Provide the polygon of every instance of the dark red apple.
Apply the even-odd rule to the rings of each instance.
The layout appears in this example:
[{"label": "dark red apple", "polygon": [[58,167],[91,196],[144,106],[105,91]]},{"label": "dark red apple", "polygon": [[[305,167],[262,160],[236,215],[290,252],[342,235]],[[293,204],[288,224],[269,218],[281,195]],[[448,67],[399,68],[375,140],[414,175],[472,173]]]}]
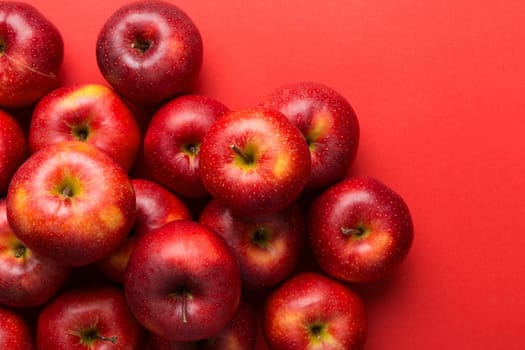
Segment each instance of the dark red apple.
[{"label": "dark red apple", "polygon": [[36,348],[32,332],[28,324],[16,311],[6,308],[0,306],[0,349],[11,350],[33,350]]},{"label": "dark red apple", "polygon": [[366,340],[367,326],[367,318],[365,308],[359,296],[346,286],[321,274],[305,272],[290,278],[275,290],[267,299],[264,310],[263,323],[264,334],[269,346],[273,350],[317,349],[330,350],[355,350],[362,349]]},{"label": "dark red apple", "polygon": [[358,147],[360,132],[358,120],[354,111],[349,102],[339,93],[333,89],[320,83],[308,82],[297,82],[280,87],[267,96],[262,105],[268,108],[272,108],[280,111],[301,130],[308,144],[312,163],[310,176],[306,188],[311,189],[317,189],[331,184],[344,177],[349,167],[352,163],[356,155]]},{"label": "dark red apple", "polygon": [[38,318],[36,334],[38,350],[101,350],[105,349],[118,350],[142,350],[144,345],[144,330],[131,313],[127,304],[122,290],[111,286],[86,286],[82,288],[66,290],[60,294],[42,310]]},{"label": "dark red apple", "polygon": [[204,185],[213,196],[220,200],[237,214],[253,216],[272,213],[286,208],[298,197],[307,181],[310,171],[310,154],[301,132],[280,112],[262,108],[248,108],[228,113],[217,120],[210,128],[201,145],[200,160],[200,171]]},{"label": "dark red apple", "polygon": [[408,206],[396,192],[374,178],[360,176],[346,179],[335,184],[319,195],[312,205],[308,217],[308,231],[310,243],[316,259],[321,268],[327,273],[339,279],[351,282],[370,282],[383,278],[402,262],[409,251],[413,240],[413,225]]},{"label": "dark red apple", "polygon": [[139,238],[130,258],[124,279],[124,288],[128,303],[136,318],[150,331],[171,341],[192,341],[210,337],[218,333],[232,318],[240,301],[241,281],[239,265],[234,255],[222,237],[206,226],[192,221],[179,220],[171,222]]},{"label": "dark red apple", "polygon": [[64,44],[59,29],[34,7],[27,3],[14,1],[0,1],[0,107],[18,107],[30,105],[57,86],[59,82],[58,75],[63,59]]},{"label": "dark red apple", "polygon": [[167,340],[153,333],[150,333],[146,350],[252,350],[254,349],[257,332],[257,326],[255,316],[250,306],[245,302],[241,301],[234,316],[220,332],[211,337],[191,342],[179,342]]},{"label": "dark red apple", "polygon": [[93,144],[103,150],[112,157],[127,171],[131,169],[142,141],[139,127],[132,112],[118,95],[111,89],[101,84],[77,84],[56,89],[43,97],[36,106],[32,115],[29,131],[29,148],[32,153],[56,142],[77,140]]},{"label": "dark red apple", "polygon": [[218,101],[205,96],[195,95],[186,95],[174,99],[163,106],[155,113],[146,131],[144,142],[144,154],[153,176],[157,181],[185,197],[198,198],[209,196],[208,192],[202,183],[199,171],[199,154],[200,146],[205,135],[216,119],[229,111],[227,107]]},{"label": "dark red apple", "polygon": [[296,203],[285,209],[276,213],[258,216],[237,216],[227,207],[218,200],[212,199],[205,207],[200,215],[199,222],[212,228],[223,237],[232,249],[240,263],[243,285],[248,289],[261,289],[270,287],[282,281],[292,273],[298,264],[305,230],[302,213]]},{"label": "dark red apple", "polygon": [[9,114],[1,110],[0,111],[0,195],[4,195],[6,193],[8,185],[13,175],[18,167],[27,157],[27,143],[25,135],[21,127],[15,119]]},{"label": "dark red apple", "polygon": [[109,156],[94,145],[78,141],[64,141],[47,147],[28,158],[18,169],[9,185],[7,197],[7,216],[11,227],[18,238],[34,252],[57,260],[62,263],[74,266],[87,265],[104,257],[116,249],[131,230],[135,216],[135,196],[131,182],[124,170]]},{"label": "dark red apple", "polygon": [[131,182],[135,191],[136,205],[136,216],[133,227],[129,235],[118,249],[102,260],[98,264],[103,274],[110,279],[116,282],[122,283],[128,261],[137,239],[152,230],[160,227],[169,222],[177,220],[191,220],[191,215],[189,210],[183,201],[179,199],[176,195],[160,185],[152,181],[141,179],[132,179]]},{"label": "dark red apple", "polygon": [[6,305],[15,308],[30,307],[40,305],[46,302],[61,289],[69,275],[70,268],[51,259],[35,253],[28,249],[14,234],[7,221],[6,208],[5,199],[0,200],[0,304]]},{"label": "dark red apple", "polygon": [[126,4],[111,15],[104,25],[99,34],[96,46],[96,56],[99,69],[107,81],[122,95],[133,101],[144,104],[156,104],[167,100],[192,88],[201,68],[203,51],[201,36],[198,29],[188,15],[172,3],[156,0],[151,1],[137,1]]}]

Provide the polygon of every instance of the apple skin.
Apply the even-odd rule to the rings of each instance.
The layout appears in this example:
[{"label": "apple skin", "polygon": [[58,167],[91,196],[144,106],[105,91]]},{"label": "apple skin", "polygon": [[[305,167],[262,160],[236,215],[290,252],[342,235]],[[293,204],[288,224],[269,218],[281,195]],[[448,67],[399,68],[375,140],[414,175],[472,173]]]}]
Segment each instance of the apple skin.
[{"label": "apple skin", "polygon": [[129,306],[141,324],[150,331],[171,341],[192,341],[210,337],[218,333],[232,318],[240,302],[241,286],[240,268],[235,256],[223,239],[211,229],[204,225],[191,221],[181,220],[171,222],[139,238],[129,260],[124,279],[124,289]]},{"label": "apple skin", "polygon": [[254,350],[257,332],[257,325],[254,313],[250,306],[246,302],[241,301],[233,317],[220,332],[211,337],[191,342],[179,342],[167,340],[153,333],[149,334],[146,350],[239,350]]},{"label": "apple skin", "polygon": [[304,216],[296,203],[281,211],[272,214],[247,217],[235,215],[229,208],[216,199],[212,199],[204,208],[199,218],[199,222],[212,228],[224,238],[234,252],[240,264],[243,286],[248,290],[264,289],[273,286],[287,278],[294,270],[298,264],[305,232]]},{"label": "apple skin", "polygon": [[0,349],[19,350],[36,350],[33,335],[28,324],[24,318],[15,311],[4,307],[0,306]]},{"label": "apple skin", "polygon": [[127,304],[122,290],[113,286],[96,285],[64,290],[43,309],[38,316],[36,334],[37,346],[39,350],[139,350],[143,350],[145,331],[132,314]]},{"label": "apple skin", "polygon": [[201,36],[198,29],[187,14],[171,3],[155,0],[131,2],[120,8],[111,15],[102,28],[97,39],[96,48],[97,64],[103,76],[119,93],[132,101],[143,104],[156,104],[167,100],[192,88],[199,73],[202,63],[203,49]]},{"label": "apple skin", "polygon": [[355,350],[362,349],[366,340],[367,330],[367,319],[365,307],[359,296],[345,285],[324,275],[311,272],[304,272],[291,277],[270,294],[265,304],[263,318],[263,330],[269,346],[272,350],[292,350],[297,349],[314,350],[318,349],[329,350]]},{"label": "apple skin", "polygon": [[[310,154],[304,138],[298,129],[280,112],[264,108],[254,107],[231,112],[218,119],[210,128],[201,145],[200,158],[200,171],[203,183],[210,193],[239,215],[253,216],[267,214],[282,210],[294,202],[304,188],[310,172]],[[235,151],[235,146],[241,153]]]},{"label": "apple skin", "polygon": [[300,129],[308,143],[312,161],[311,171],[306,188],[311,190],[325,187],[343,178],[356,156],[360,137],[360,130],[357,117],[349,102],[339,93],[326,85],[314,82],[296,82],[279,87],[265,98],[261,106],[278,110]]},{"label": "apple skin", "polygon": [[0,195],[4,195],[6,192],[10,181],[13,175],[21,163],[26,159],[28,152],[28,147],[25,135],[19,123],[9,114],[1,110],[0,111]]},{"label": "apple skin", "polygon": [[185,197],[194,198],[202,198],[210,195],[202,183],[199,171],[199,149],[204,137],[215,120],[230,111],[225,105],[218,101],[209,97],[198,95],[185,95],[174,99],[162,106],[154,115],[146,131],[144,142],[144,154],[153,176],[158,182]]},{"label": "apple skin", "polygon": [[104,257],[116,249],[131,230],[135,214],[135,196],[131,181],[120,165],[94,145],[78,141],[64,141],[49,146],[29,157],[18,169],[9,185],[7,197],[7,216],[10,225],[17,237],[30,249],[36,253],[53,258],[62,263],[73,266],[87,265]]},{"label": "apple skin", "polygon": [[309,240],[317,262],[326,273],[341,280],[357,283],[364,283],[378,280],[391,273],[393,269],[403,261],[410,249],[413,239],[413,224],[408,206],[398,194],[378,180],[367,176],[356,176],[338,182],[319,195],[310,208],[308,227]]},{"label": "apple skin", "polygon": [[135,193],[136,203],[136,217],[130,234],[119,247],[107,257],[101,260],[98,264],[101,271],[106,277],[115,282],[122,283],[130,255],[134,248],[137,239],[150,231],[160,227],[169,222],[177,220],[191,220],[191,214],[185,203],[174,194],[159,184],[149,180],[141,179],[132,179],[131,182]]},{"label": "apple skin", "polygon": [[33,112],[29,129],[29,146],[31,154],[51,144],[63,141],[84,141],[100,148],[112,157],[127,171],[131,169],[142,142],[140,129],[131,111],[117,93],[104,85],[96,84],[77,84],[59,88],[44,96],[37,104]]},{"label": "apple skin", "polygon": [[0,6],[0,106],[11,108],[31,105],[48,92],[55,88],[59,84],[58,73],[63,61],[64,47],[63,39],[57,27],[35,8],[27,3],[12,1],[1,1]]},{"label": "apple skin", "polygon": [[30,250],[16,237],[11,229],[7,220],[6,207],[5,198],[0,201],[0,304],[6,305],[15,308],[31,307],[40,305],[45,303],[60,290],[68,278],[70,273],[70,268],[51,259],[34,253]]}]

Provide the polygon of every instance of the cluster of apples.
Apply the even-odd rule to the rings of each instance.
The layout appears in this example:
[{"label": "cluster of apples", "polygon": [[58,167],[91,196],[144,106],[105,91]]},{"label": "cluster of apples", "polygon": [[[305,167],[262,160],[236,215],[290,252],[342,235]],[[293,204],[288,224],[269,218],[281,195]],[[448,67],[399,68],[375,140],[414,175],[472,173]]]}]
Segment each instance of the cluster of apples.
[{"label": "cluster of apples", "polygon": [[[318,83],[301,82],[279,87],[255,106],[234,111],[212,98],[191,93],[202,63],[202,41],[198,30],[187,14],[173,4],[154,0],[128,3],[111,15],[99,33],[96,49],[97,65],[110,86],[95,84],[59,86],[58,71],[62,64],[64,45],[59,31],[39,11],[25,3],[0,1],[0,108],[9,109],[33,105],[30,125],[26,131],[11,114],[0,110],[0,191],[4,196],[0,206],[0,349],[203,349],[248,350],[254,348],[259,323],[249,296],[266,290],[261,322],[266,342],[271,349],[361,349],[368,333],[365,306],[350,285],[380,280],[393,271],[409,252],[414,234],[409,208],[398,194],[375,178],[350,175],[349,169],[356,155],[359,141],[359,123],[347,99],[331,88]],[[130,105],[157,105],[144,131],[140,126]],[[306,249],[312,252],[317,269],[297,271]],[[79,284],[86,266],[96,270],[97,278]],[[133,177],[133,168],[149,168],[149,178]],[[27,309],[38,310],[33,326],[23,316]]]}]

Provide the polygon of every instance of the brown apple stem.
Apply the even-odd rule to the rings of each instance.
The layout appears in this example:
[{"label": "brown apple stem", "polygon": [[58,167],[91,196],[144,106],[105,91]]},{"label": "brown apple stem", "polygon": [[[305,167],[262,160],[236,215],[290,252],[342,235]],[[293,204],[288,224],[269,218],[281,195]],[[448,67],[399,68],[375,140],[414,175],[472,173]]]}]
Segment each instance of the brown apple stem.
[{"label": "brown apple stem", "polygon": [[188,293],[185,289],[182,293],[181,297],[182,299],[182,323],[186,323],[188,322],[187,315],[187,309]]},{"label": "brown apple stem", "polygon": [[26,247],[24,246],[19,246],[15,249],[14,253],[14,257],[17,258],[19,258],[25,255],[26,249]]},{"label": "brown apple stem", "polygon": [[116,344],[117,342],[117,338],[116,336],[106,337],[98,334],[93,337],[98,340],[111,342],[112,344]]},{"label": "brown apple stem", "polygon": [[151,46],[151,42],[146,40],[137,40],[132,43],[131,47],[138,50],[142,53],[145,53]]},{"label": "brown apple stem", "polygon": [[62,195],[66,197],[72,197],[73,195],[73,191],[71,187],[69,186],[65,186],[62,191]]},{"label": "brown apple stem", "polygon": [[230,146],[233,151],[239,156],[247,163],[252,163],[253,161],[250,157],[241,151],[236,145],[233,144]]},{"label": "brown apple stem", "polygon": [[342,234],[350,236],[351,235],[356,236],[360,236],[365,232],[361,229],[357,228],[353,228],[341,227],[341,230]]},{"label": "brown apple stem", "polygon": [[45,73],[37,70],[28,65],[21,61],[13,58],[8,55],[7,55],[4,50],[0,51],[2,56],[4,56],[9,60],[15,64],[34,73],[52,80],[56,80],[57,76],[53,73]]}]

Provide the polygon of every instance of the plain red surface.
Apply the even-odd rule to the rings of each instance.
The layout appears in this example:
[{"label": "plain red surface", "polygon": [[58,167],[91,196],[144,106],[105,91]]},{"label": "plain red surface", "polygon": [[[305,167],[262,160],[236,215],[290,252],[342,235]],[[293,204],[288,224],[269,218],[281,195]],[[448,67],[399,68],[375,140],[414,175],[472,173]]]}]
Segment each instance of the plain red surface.
[{"label": "plain red surface", "polygon": [[[306,80],[321,82],[336,89],[349,100],[357,112],[362,131],[360,147],[352,173],[375,176],[402,195],[411,209],[415,225],[415,241],[408,258],[393,276],[382,282],[356,288],[366,303],[369,319],[368,350],[423,349],[523,349],[525,317],[525,224],[525,159],[524,123],[525,111],[525,31],[523,25],[525,2],[514,0],[487,2],[464,0],[449,1],[289,0],[244,1],[238,0],[204,1],[180,0],[175,2],[191,16],[201,31],[204,42],[204,63],[197,92],[215,97],[233,109],[258,103],[271,90],[284,83]],[[28,0],[57,25],[65,40],[63,83],[105,83],[96,66],[95,44],[98,31],[109,15],[126,1],[93,0],[89,1]],[[257,350],[267,349],[259,334]]]}]

